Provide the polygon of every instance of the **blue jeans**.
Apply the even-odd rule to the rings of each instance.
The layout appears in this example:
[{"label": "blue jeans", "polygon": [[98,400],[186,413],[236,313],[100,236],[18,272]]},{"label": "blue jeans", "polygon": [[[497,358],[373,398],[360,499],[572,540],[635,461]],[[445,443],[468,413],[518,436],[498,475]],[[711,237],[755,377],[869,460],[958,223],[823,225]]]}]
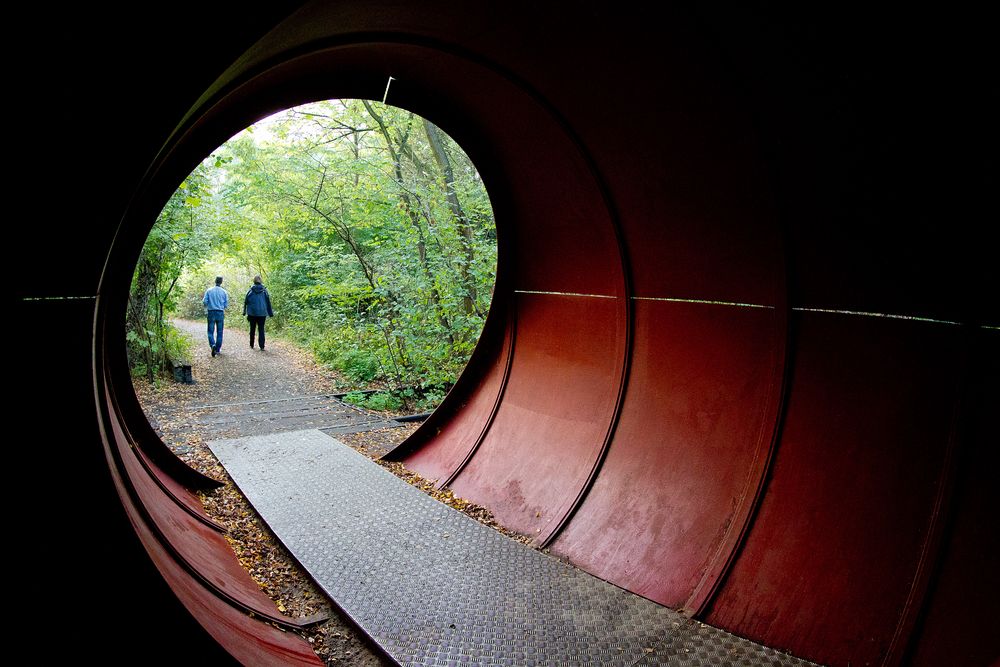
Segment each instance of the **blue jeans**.
[{"label": "blue jeans", "polygon": [[[211,348],[217,351],[221,349],[223,340],[224,322],[224,311],[218,310],[209,310],[207,313],[207,329],[208,341]],[[213,332],[217,332],[217,335]]]}]

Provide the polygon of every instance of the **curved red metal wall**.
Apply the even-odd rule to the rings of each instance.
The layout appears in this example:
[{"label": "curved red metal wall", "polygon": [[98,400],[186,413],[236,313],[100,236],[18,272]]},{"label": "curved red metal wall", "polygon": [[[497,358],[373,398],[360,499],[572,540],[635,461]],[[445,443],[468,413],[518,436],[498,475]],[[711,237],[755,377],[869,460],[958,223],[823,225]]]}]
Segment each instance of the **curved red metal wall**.
[{"label": "curved red metal wall", "polygon": [[[975,146],[978,104],[952,102],[976,87],[974,71],[947,69],[915,36],[939,27],[940,17],[790,15],[738,9],[663,10],[659,17],[599,4],[542,6],[349,2],[307,4],[258,42],[217,79],[170,80],[184,98],[162,97],[163,81],[118,73],[107,86],[87,78],[119,55],[101,52],[71,76],[111,101],[144,94],[152,110],[140,120],[87,111],[93,132],[107,142],[69,196],[89,202],[107,172],[128,183],[88,225],[61,225],[62,241],[47,248],[47,271],[23,289],[41,346],[58,344],[67,313],[97,313],[91,365],[88,344],[68,347],[83,407],[76,417],[107,456],[74,455],[102,491],[91,494],[69,469],[55,478],[74,503],[88,497],[90,515],[117,517],[101,535],[131,549],[118,501],[160,573],[209,634],[246,663],[309,659],[307,651],[245,613],[270,614],[184,488],[205,484],[157,445],[126,385],[121,329],[131,267],[158,208],[194,164],[234,132],[270,112],[312,99],[336,96],[380,99],[392,75],[389,102],[432,118],[467,149],[490,187],[501,250],[493,308],[474,358],[443,405],[392,457],[493,510],[499,519],[599,577],[745,637],[830,664],[987,664],[997,657],[996,574],[997,391],[1000,312],[973,191],[954,146]],[[277,17],[236,20],[235,34],[222,14],[206,19],[226,40],[204,42],[217,70]],[[131,40],[130,50],[164,57],[143,66],[162,76],[201,71],[164,29],[163,39]],[[43,406],[50,386],[34,367],[27,395]],[[109,581],[123,576],[96,554],[86,567]],[[155,588],[147,568],[134,567],[138,590]],[[75,38],[65,49],[67,63],[86,51]],[[966,109],[963,124],[945,123],[952,108]],[[184,105],[208,88],[178,125]],[[24,527],[42,545],[53,541]],[[55,361],[33,361],[55,373]]]}]

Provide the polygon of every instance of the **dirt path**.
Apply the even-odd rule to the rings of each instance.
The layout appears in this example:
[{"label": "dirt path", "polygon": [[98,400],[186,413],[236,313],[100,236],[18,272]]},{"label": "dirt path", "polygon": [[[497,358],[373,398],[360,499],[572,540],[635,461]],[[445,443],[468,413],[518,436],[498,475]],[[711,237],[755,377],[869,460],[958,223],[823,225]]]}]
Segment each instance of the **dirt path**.
[{"label": "dirt path", "polygon": [[[270,335],[265,350],[249,347],[247,331],[242,328],[243,320],[237,319],[225,330],[222,353],[213,357],[207,344],[206,323],[177,319],[172,323],[192,341],[192,373],[195,383],[188,385],[165,381],[155,388],[138,379],[134,385],[148,419],[163,439],[183,459],[202,470],[214,466],[214,458],[199,445],[205,440],[239,437],[280,431],[313,428],[322,429],[373,456],[379,456],[411,433],[413,428],[380,429],[390,424],[386,416],[351,406],[333,398],[333,394],[357,388],[346,384],[333,372],[317,365],[309,355],[290,343]],[[370,431],[355,436],[354,431]]]},{"label": "dirt path", "polygon": [[336,376],[319,369],[308,356],[292,345],[273,336],[268,337],[266,349],[250,348],[246,318],[228,317],[226,322],[221,353],[213,358],[208,346],[205,321],[175,320],[174,325],[190,337],[194,342],[191,361],[195,384],[184,387],[178,394],[190,405],[246,401],[256,399],[271,399],[310,395],[337,391]]},{"label": "dirt path", "polygon": [[[154,387],[141,378],[133,383],[147,417],[165,443],[193,468],[226,483],[220,489],[200,495],[208,515],[228,528],[227,539],[251,576],[288,616],[299,617],[326,612],[331,619],[302,634],[329,665],[357,665],[372,667],[388,664],[367,645],[366,641],[345,621],[278,542],[236,488],[205,444],[206,440],[247,434],[247,428],[258,428],[248,419],[227,420],[206,419],[207,406],[238,403],[237,410],[245,411],[248,402],[277,400],[284,407],[300,402],[291,399],[338,392],[338,377],[314,364],[308,355],[289,343],[269,335],[265,351],[250,348],[244,319],[228,318],[221,355],[212,358],[208,347],[205,322],[178,320],[173,323],[194,341],[192,364],[193,386],[165,381]],[[406,438],[414,429],[413,425],[336,437],[372,457]],[[262,419],[260,429],[276,427]]]}]

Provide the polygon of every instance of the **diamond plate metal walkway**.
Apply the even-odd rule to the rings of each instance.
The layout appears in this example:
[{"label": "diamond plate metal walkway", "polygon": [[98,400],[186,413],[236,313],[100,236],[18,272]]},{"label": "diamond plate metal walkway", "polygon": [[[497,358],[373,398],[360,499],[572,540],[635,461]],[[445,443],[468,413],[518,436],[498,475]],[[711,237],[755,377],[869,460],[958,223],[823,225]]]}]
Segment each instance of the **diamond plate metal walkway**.
[{"label": "diamond plate metal walkway", "polygon": [[552,557],[522,545],[425,495],[358,453],[320,431],[308,430],[209,442],[209,446],[275,534],[332,599],[395,660],[406,665],[734,665],[803,665],[807,663],[704,625],[598,579]]}]

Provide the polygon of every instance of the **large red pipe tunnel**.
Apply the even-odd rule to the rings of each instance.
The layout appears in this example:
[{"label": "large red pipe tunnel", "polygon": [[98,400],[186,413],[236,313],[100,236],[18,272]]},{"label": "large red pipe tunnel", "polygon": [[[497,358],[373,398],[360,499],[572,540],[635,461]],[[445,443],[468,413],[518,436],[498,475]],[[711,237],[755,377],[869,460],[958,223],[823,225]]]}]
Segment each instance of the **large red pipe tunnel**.
[{"label": "large red pipe tunnel", "polygon": [[[597,576],[737,634],[819,662],[838,664],[987,664],[998,657],[996,504],[1000,338],[996,274],[974,206],[979,175],[963,149],[976,139],[976,68],[949,69],[920,36],[948,29],[926,17],[793,16],[745,10],[664,10],[655,18],[596,3],[567,7],[340,2],[311,4],[289,16],[226,17],[221,13],[145,28],[133,38],[102,33],[100,17],[73,17],[51,43],[77,94],[64,100],[41,81],[42,100],[61,105],[37,124],[48,128],[87,93],[95,107],[82,112],[99,153],[85,153],[78,182],[63,186],[82,222],[55,222],[61,239],[27,236],[17,248],[46,247],[20,275],[36,276],[20,289],[33,337],[22,415],[45,430],[59,409],[80,436],[54,446],[48,492],[80,513],[54,533],[30,519],[14,524],[48,582],[21,597],[57,592],[87,610],[74,641],[120,655],[145,649],[150,633],[170,656],[224,649],[244,662],[310,662],[308,646],[246,614],[272,615],[188,490],[208,483],[167,453],[142,417],[124,369],[122,322],[131,268],[159,207],[194,164],[239,129],[272,111],[316,98],[359,97],[386,100],[429,117],[459,141],[479,166],[494,203],[501,250],[494,304],[473,361],[439,410],[392,457],[494,511],[499,519]],[[215,40],[200,43],[202,74],[174,33],[178,25]],[[116,43],[148,59],[131,80]],[[210,85],[209,77],[273,24],[279,24]],[[52,401],[52,376],[68,377],[68,396]],[[950,113],[958,105],[966,115],[961,126]],[[93,320],[93,338],[78,330]]]}]

